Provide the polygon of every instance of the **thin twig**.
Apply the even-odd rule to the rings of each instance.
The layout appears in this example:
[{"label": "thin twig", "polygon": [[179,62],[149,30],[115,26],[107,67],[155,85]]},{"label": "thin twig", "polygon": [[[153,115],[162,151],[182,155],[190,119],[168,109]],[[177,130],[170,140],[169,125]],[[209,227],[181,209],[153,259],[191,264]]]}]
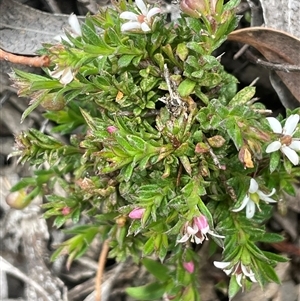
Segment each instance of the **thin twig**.
[{"label": "thin twig", "polygon": [[244,54],[245,52],[249,47],[249,46],[250,45],[246,44],[244,45],[240,48],[240,49],[233,57],[234,60],[236,60]]},{"label": "thin twig", "polygon": [[265,61],[257,58],[255,61],[255,63],[262,66],[267,68],[271,70],[287,72],[287,73],[292,72],[300,72],[300,66],[296,65],[279,63],[274,63]]},{"label": "thin twig", "polygon": [[25,274],[17,268],[15,267],[7,261],[1,256],[0,257],[0,264],[2,268],[6,273],[10,274],[23,281],[34,288],[36,291],[44,297],[44,300],[48,301],[52,301],[52,300],[48,295],[47,291],[41,286],[36,282],[31,279]]},{"label": "thin twig", "polygon": [[29,57],[27,56],[17,55],[7,52],[2,49],[0,49],[0,60],[4,60],[15,64],[19,64],[26,65],[32,67],[47,67],[50,65],[50,61],[49,57],[45,55],[41,56]]},{"label": "thin twig", "polygon": [[96,275],[95,288],[96,292],[95,301],[101,301],[101,293],[102,279],[106,260],[109,249],[109,239],[106,239],[103,243],[101,252],[99,257],[97,274]]}]

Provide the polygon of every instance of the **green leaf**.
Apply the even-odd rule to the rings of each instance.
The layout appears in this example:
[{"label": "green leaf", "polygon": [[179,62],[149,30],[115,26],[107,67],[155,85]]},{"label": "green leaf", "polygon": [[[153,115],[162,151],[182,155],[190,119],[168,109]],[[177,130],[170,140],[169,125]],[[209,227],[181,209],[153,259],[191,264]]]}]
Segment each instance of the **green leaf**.
[{"label": "green leaf", "polygon": [[262,237],[257,240],[261,242],[271,243],[275,243],[280,242],[284,240],[284,237],[281,235],[274,233],[264,233]]},{"label": "green leaf", "polygon": [[176,53],[181,60],[184,62],[187,57],[189,52],[187,46],[186,47],[185,43],[181,43],[179,44],[178,44],[176,49]]},{"label": "green leaf", "polygon": [[94,29],[89,26],[85,23],[83,23],[81,27],[82,31],[82,34],[84,38],[86,38],[88,43],[92,43],[94,45],[98,46],[98,45],[102,46],[103,43],[99,35],[99,34],[96,33]]},{"label": "green leaf", "polygon": [[227,11],[232,9],[236,7],[237,7],[237,6],[240,2],[240,0],[231,0],[227,2],[223,7],[223,11]]},{"label": "green leaf", "polygon": [[239,128],[235,119],[236,118],[227,118],[224,122],[225,128],[230,137],[233,141],[237,149],[239,149],[242,147],[243,143],[243,137],[240,128]]},{"label": "green leaf", "polygon": [[119,60],[118,61],[118,67],[120,68],[124,68],[130,65],[131,62],[135,56],[136,55],[128,54],[126,55],[121,56]]},{"label": "green leaf", "polygon": [[153,283],[151,283],[144,286],[136,287],[131,287],[126,289],[126,293],[139,301],[146,300],[159,300],[163,295],[165,291],[167,285],[156,282]]},{"label": "green leaf", "polygon": [[241,90],[233,97],[229,103],[229,106],[233,106],[244,105],[254,97],[256,90],[256,88],[254,87],[246,87]]},{"label": "green leaf", "polygon": [[196,83],[196,82],[191,80],[187,78],[183,81],[182,81],[178,87],[178,93],[179,93],[181,97],[186,97],[190,95],[193,91],[195,87]]},{"label": "green leaf", "polygon": [[236,280],[236,277],[235,276],[231,276],[229,284],[228,292],[229,300],[232,300],[240,290],[241,288],[238,284]]},{"label": "green leaf", "polygon": [[154,236],[151,236],[145,244],[143,249],[143,253],[146,255],[150,255],[153,252],[154,248]]},{"label": "green leaf", "polygon": [[263,254],[269,259],[273,261],[280,262],[286,262],[290,260],[289,258],[279,255],[269,252],[265,251],[263,251]]},{"label": "green leaf", "polygon": [[276,151],[270,154],[270,165],[269,167],[270,173],[273,173],[276,169],[278,166],[279,165],[281,156],[280,157],[280,152]]},{"label": "green leaf", "polygon": [[143,258],[142,261],[142,263],[150,273],[154,275],[158,280],[162,282],[166,282],[169,278],[169,270],[166,265],[163,264],[157,261],[147,258]]}]

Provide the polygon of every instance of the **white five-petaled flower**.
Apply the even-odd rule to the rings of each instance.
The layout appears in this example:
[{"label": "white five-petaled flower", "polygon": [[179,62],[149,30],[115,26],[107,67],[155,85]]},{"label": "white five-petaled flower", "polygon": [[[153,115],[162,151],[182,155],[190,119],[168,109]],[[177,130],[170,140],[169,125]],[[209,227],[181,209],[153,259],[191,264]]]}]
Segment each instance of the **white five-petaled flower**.
[{"label": "white five-petaled flower", "polygon": [[184,233],[183,237],[179,240],[176,241],[179,243],[183,243],[189,240],[190,238],[191,242],[193,242],[197,244],[201,244],[204,240],[208,240],[207,235],[208,234],[215,236],[215,237],[224,238],[224,236],[218,235],[209,229],[209,226],[206,217],[203,215],[199,215],[201,216],[194,217],[191,226],[189,222],[187,222],[184,227]]},{"label": "white five-petaled flower", "polygon": [[239,286],[242,287],[242,279],[246,277],[247,277],[253,282],[257,282],[255,275],[251,269],[250,267],[246,267],[243,263],[239,262],[231,267],[229,268],[227,267],[231,265],[231,263],[229,262],[222,262],[214,261],[214,265],[218,268],[222,269],[226,274],[226,275],[230,275],[231,273],[236,276],[236,280]]},{"label": "white five-petaled flower", "polygon": [[271,193],[267,195],[260,190],[258,184],[256,180],[252,178],[250,181],[250,186],[248,192],[244,198],[241,204],[238,208],[231,210],[234,212],[238,212],[242,210],[246,207],[246,217],[249,219],[253,217],[255,213],[256,204],[257,205],[259,210],[259,200],[263,200],[267,203],[275,203],[276,201],[269,197],[271,196],[277,191],[273,188]]},{"label": "white five-petaled flower", "polygon": [[291,161],[293,165],[299,165],[299,157],[296,151],[300,151],[300,141],[292,138],[294,134],[300,118],[299,114],[293,114],[288,117],[283,128],[279,121],[273,117],[267,117],[268,122],[274,133],[281,135],[280,139],[269,144],[266,150],[267,154],[268,153],[274,152],[280,149],[283,154]]},{"label": "white five-petaled flower", "polygon": [[144,31],[142,32],[147,32],[151,31],[151,27],[153,20],[152,21],[153,16],[161,12],[161,9],[156,7],[152,8],[149,10],[143,0],[136,0],[135,2],[138,8],[140,13],[138,14],[131,12],[127,11],[123,12],[120,14],[120,18],[125,19],[130,21],[125,23],[121,26],[121,31],[140,30]]}]

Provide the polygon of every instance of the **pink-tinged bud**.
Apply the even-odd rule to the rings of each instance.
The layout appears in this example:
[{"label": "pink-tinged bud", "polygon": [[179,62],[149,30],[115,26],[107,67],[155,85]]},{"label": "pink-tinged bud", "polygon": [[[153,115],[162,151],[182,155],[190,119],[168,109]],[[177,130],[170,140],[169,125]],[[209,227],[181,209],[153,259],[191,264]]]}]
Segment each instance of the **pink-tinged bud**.
[{"label": "pink-tinged bud", "polygon": [[145,209],[143,208],[137,208],[133,209],[129,214],[129,217],[132,219],[140,219],[142,218],[145,211]]},{"label": "pink-tinged bud", "polygon": [[70,214],[71,210],[71,208],[66,206],[67,207],[62,208],[62,212],[61,210],[62,215],[66,216],[66,215]]},{"label": "pink-tinged bud", "polygon": [[188,262],[185,262],[184,261],[183,266],[188,273],[192,274],[194,271],[194,262],[192,261]]},{"label": "pink-tinged bud", "polygon": [[112,134],[113,133],[117,131],[117,128],[114,126],[108,126],[107,129],[108,133]]},{"label": "pink-tinged bud", "polygon": [[182,0],[180,4],[180,7],[183,12],[190,16],[196,18],[200,18],[202,14],[203,15],[211,15],[215,13],[215,9],[217,0]]},{"label": "pink-tinged bud", "polygon": [[202,215],[198,217],[195,217],[193,220],[194,225],[197,226],[198,230],[202,232],[203,233],[207,233],[209,229],[209,227],[206,217],[204,215]]},{"label": "pink-tinged bud", "polygon": [[209,146],[206,144],[202,142],[200,142],[196,144],[195,149],[195,153],[201,154],[206,153],[210,152],[209,151]]}]

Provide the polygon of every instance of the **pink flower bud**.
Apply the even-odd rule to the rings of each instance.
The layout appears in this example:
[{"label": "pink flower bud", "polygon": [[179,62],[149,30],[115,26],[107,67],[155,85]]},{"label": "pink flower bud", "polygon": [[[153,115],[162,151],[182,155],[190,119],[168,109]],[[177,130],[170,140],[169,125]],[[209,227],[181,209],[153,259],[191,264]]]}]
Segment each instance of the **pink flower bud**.
[{"label": "pink flower bud", "polygon": [[194,218],[193,221],[194,225],[198,228],[199,231],[203,233],[207,233],[209,229],[209,227],[206,217],[204,215],[200,215],[200,216]]},{"label": "pink flower bud", "polygon": [[188,262],[183,262],[183,266],[188,273],[192,274],[194,271],[194,262],[192,261]]},{"label": "pink flower bud", "polygon": [[136,208],[134,209],[129,213],[129,217],[132,219],[141,219],[145,211],[145,209],[143,208]]},{"label": "pink flower bud", "polygon": [[114,126],[108,126],[107,129],[108,133],[111,134],[117,131],[117,128]]},{"label": "pink flower bud", "polygon": [[71,208],[67,206],[61,209],[63,210],[61,211],[62,215],[66,216],[67,215],[71,212]]},{"label": "pink flower bud", "polygon": [[203,15],[210,15],[215,13],[215,9],[217,0],[208,0],[210,1],[204,0],[182,0],[180,4],[180,7],[182,11],[190,16],[196,18],[200,18],[202,14]]}]

